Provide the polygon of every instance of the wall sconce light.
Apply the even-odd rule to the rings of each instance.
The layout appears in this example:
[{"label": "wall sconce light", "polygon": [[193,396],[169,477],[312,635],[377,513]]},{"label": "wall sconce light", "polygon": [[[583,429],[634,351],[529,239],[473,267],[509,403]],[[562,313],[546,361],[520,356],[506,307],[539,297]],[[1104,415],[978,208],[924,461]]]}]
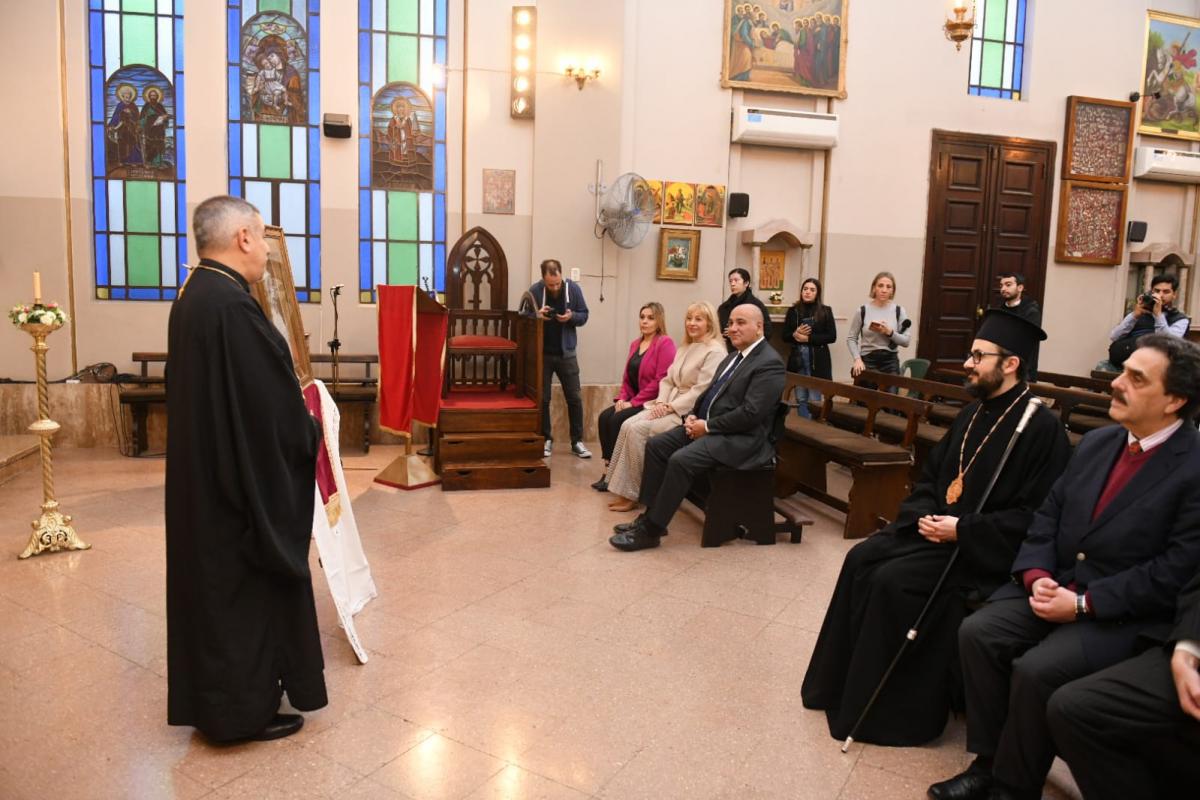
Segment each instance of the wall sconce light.
[{"label": "wall sconce light", "polygon": [[966,16],[966,10],[967,0],[956,0],[952,10],[955,17],[946,19],[943,25],[943,29],[947,39],[955,43],[957,52],[961,50],[962,43],[970,37],[975,26],[975,7],[974,0],[971,3],[971,12],[969,17]]},{"label": "wall sconce light", "polygon": [[576,81],[578,90],[582,90],[588,80],[597,80],[601,73],[600,68],[590,61],[586,67],[577,66],[571,63],[567,63],[563,69],[563,74],[567,77],[572,78]]},{"label": "wall sconce light", "polygon": [[510,116],[513,118],[534,119],[534,96],[536,80],[536,6],[513,6],[512,11],[511,34]]}]

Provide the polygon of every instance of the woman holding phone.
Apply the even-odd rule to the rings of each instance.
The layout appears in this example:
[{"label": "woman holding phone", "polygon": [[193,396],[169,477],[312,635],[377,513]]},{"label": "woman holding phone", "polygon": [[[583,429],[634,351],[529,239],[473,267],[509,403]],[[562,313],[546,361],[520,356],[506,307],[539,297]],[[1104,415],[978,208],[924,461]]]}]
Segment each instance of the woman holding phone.
[{"label": "woman holding phone", "polygon": [[[788,310],[784,324],[784,340],[791,345],[787,365],[787,371],[832,380],[831,357],[829,347],[836,339],[836,325],[831,307],[822,304],[822,288],[819,279],[809,277],[802,282],[799,300]],[[804,417],[811,417],[809,402],[822,402],[821,392],[798,386],[795,393],[798,413]]]},{"label": "woman holding phone", "polygon": [[870,370],[892,374],[899,374],[898,347],[908,347],[912,336],[907,333],[911,323],[904,309],[894,302],[896,287],[895,279],[891,272],[882,271],[877,274],[871,283],[870,301],[859,308],[851,320],[847,343],[853,362],[851,376],[857,378],[863,371]]}]

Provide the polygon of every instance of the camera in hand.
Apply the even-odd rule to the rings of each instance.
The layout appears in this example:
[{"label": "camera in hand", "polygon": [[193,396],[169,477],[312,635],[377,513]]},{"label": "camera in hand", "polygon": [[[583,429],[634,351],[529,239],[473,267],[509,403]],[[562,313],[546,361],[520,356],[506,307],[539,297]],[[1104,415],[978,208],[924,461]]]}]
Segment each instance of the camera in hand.
[{"label": "camera in hand", "polygon": [[1148,310],[1153,311],[1157,302],[1157,298],[1155,294],[1151,293],[1145,293],[1138,299],[1141,306]]}]

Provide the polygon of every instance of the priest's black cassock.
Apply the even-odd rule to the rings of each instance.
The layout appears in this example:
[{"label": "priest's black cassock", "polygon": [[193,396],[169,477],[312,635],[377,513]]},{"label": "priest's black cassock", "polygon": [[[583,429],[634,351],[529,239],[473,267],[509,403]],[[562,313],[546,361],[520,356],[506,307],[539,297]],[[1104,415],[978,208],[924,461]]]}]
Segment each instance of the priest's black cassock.
[{"label": "priest's black cassock", "polygon": [[997,467],[1030,395],[1023,397],[996,428],[964,477],[962,495],[955,504],[946,502],[947,489],[958,474],[960,448],[972,418],[980,409],[961,456],[965,468],[991,428],[1027,387],[1022,383],[994,398],[970,403],[956,418],[949,431],[927,457],[920,479],[900,509],[896,521],[857,545],[847,554],[802,686],[802,701],[807,708],[825,709],[832,737],[845,739],[905,637],[953,552],[953,544],[930,542],[918,533],[916,520],[927,515],[958,516],[957,535],[961,554],[922,626],[855,737],[858,741],[897,746],[912,746],[936,738],[944,729],[958,672],[956,634],[969,602],[982,602],[1005,580],[1032,517],[1069,460],[1069,444],[1059,420],[1044,407],[1036,412],[1020,437],[981,514],[972,513]]},{"label": "priest's black cassock", "polygon": [[241,274],[206,258],[191,276],[170,312],[167,374],[168,430],[166,485],[168,664],[168,723],[194,726],[216,741],[254,736],[274,718],[284,689],[293,708],[312,711],[327,703],[308,554],[312,528],[318,434],[303,402],[287,343],[261,312]]}]

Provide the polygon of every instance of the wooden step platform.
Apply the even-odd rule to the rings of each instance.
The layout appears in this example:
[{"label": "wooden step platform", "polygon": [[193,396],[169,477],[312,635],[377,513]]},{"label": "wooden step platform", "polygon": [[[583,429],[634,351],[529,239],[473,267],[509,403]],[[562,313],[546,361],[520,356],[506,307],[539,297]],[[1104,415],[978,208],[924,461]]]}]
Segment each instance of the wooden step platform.
[{"label": "wooden step platform", "polygon": [[550,470],[543,460],[538,459],[519,462],[504,462],[484,461],[444,467],[441,474],[443,491],[503,489],[546,488],[550,486]]},{"label": "wooden step platform", "polygon": [[481,433],[443,433],[439,436],[436,462],[438,470],[466,464],[482,462],[528,462],[541,459],[544,441],[540,433],[485,432]]},{"label": "wooden step platform", "polygon": [[34,435],[26,434],[0,435],[0,484],[5,482],[26,471],[37,469],[39,464],[39,437]]}]

